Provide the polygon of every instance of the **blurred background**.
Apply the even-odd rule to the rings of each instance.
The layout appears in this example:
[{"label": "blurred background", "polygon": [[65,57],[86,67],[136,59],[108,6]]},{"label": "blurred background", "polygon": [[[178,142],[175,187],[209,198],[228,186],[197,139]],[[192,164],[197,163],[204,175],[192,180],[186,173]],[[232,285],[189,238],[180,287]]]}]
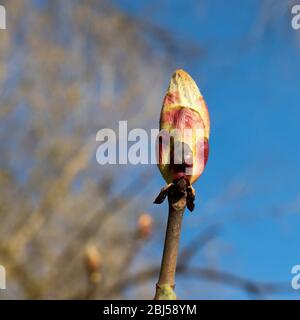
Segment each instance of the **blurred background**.
[{"label": "blurred background", "polygon": [[298,1],[264,0],[229,1],[205,0],[165,1],[35,0],[13,1],[1,0],[7,11],[7,30],[0,30],[0,262],[7,270],[7,290],[0,290],[0,297],[4,299],[152,299],[160,265],[167,218],[167,204],[156,206],[152,202],[165,183],[155,165],[99,165],[96,161],[96,132],[102,128],[118,129],[119,120],[128,120],[128,128],[157,129],[162,100],[174,69],[183,68],[195,79],[207,102],[211,117],[210,157],[203,176],[196,183],[196,210],[185,215],[181,239],[176,286],[179,299],[299,299],[300,291],[291,289],[292,267],[300,262],[300,217],[299,87],[300,79],[300,32],[291,28],[291,8]]}]

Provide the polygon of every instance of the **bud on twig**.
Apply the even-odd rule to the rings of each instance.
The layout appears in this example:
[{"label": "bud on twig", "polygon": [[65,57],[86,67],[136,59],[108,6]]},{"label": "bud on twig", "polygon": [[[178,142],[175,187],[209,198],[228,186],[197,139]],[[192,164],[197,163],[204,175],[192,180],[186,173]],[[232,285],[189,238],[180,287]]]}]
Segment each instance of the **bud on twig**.
[{"label": "bud on twig", "polygon": [[100,282],[101,280],[101,276],[102,258],[98,248],[94,245],[91,244],[86,247],[85,252],[85,263],[87,270],[88,275],[90,283],[96,284]]},{"label": "bud on twig", "polygon": [[172,183],[173,181],[183,177],[189,180],[192,185],[201,175],[207,162],[209,149],[208,141],[210,132],[210,123],[208,109],[201,93],[193,79],[184,70],[176,70],[172,77],[164,100],[160,118],[160,130],[169,135],[174,140],[166,144],[165,140],[161,138],[159,142],[159,168],[163,177],[167,183]]},{"label": "bud on twig", "polygon": [[137,230],[138,238],[142,239],[146,239],[150,237],[152,233],[153,229],[153,221],[152,216],[146,213],[144,213],[139,216],[137,226]]},{"label": "bud on twig", "polygon": [[[167,181],[168,185],[162,189],[154,202],[159,204],[163,202],[168,195],[169,214],[160,273],[158,282],[156,288],[155,300],[173,300],[177,299],[174,291],[175,285],[175,276],[181,227],[184,212],[186,205],[191,212],[194,208],[194,202],[195,194],[192,184],[199,178],[203,171],[208,158],[210,125],[209,114],[204,100],[194,80],[184,70],[178,70],[172,75],[167,93],[164,100],[160,118],[160,132],[164,131],[159,138],[159,162],[158,166],[163,177]],[[169,141],[163,140],[164,136],[169,136]]]}]

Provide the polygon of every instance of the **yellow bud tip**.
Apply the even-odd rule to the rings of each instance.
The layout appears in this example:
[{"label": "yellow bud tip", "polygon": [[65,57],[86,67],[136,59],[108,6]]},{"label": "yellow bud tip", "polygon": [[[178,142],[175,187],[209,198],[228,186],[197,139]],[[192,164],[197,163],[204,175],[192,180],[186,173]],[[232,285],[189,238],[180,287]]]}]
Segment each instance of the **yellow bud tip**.
[{"label": "yellow bud tip", "polygon": [[175,70],[175,71],[173,75],[173,77],[189,78],[190,78],[190,76],[187,72],[182,69],[179,69]]}]

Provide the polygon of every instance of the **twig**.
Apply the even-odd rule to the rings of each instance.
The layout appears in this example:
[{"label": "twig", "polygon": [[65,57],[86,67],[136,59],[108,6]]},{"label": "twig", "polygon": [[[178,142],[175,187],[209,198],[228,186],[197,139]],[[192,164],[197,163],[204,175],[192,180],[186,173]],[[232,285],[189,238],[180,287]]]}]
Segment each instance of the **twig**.
[{"label": "twig", "polygon": [[187,201],[186,184],[186,179],[180,179],[177,183],[168,188],[168,193],[169,213],[166,234],[163,253],[159,278],[158,282],[156,285],[156,293],[154,299],[155,300],[165,299],[167,289],[170,299],[176,299],[176,296],[173,290],[175,287],[175,277],[179,243],[180,235],[183,216]]}]

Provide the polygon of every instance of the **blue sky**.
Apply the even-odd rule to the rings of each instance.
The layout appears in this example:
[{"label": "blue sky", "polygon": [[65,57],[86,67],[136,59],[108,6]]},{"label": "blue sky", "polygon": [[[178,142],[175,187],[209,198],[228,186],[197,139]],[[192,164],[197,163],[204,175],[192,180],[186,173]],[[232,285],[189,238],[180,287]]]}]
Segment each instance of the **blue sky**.
[{"label": "blue sky", "polygon": [[[300,240],[300,212],[299,123],[300,116],[299,103],[300,63],[299,56],[300,31],[295,31],[291,28],[289,8],[283,4],[265,12],[260,10],[262,1],[255,0],[241,1],[123,1],[115,1],[116,5],[120,6],[130,14],[147,20],[172,32],[175,38],[204,48],[204,54],[197,59],[182,62],[177,66],[189,72],[197,82],[207,102],[211,116],[210,158],[204,174],[195,185],[198,194],[196,206],[200,212],[186,218],[183,233],[183,242],[187,241],[195,232],[201,221],[201,212],[207,212],[208,220],[210,212],[218,220],[230,216],[223,226],[223,230],[219,240],[232,248],[217,255],[221,268],[251,279],[288,283],[291,279],[290,271],[293,265],[300,264],[299,246]],[[243,294],[235,290],[214,292],[215,287],[211,287],[211,298],[248,298]],[[275,295],[274,298],[300,298],[300,292]],[[220,199],[229,190],[229,199],[214,205],[213,199]],[[199,254],[193,263],[201,264],[203,257]],[[182,294],[185,292],[179,279],[178,284]],[[160,178],[157,183],[159,188],[163,182]],[[270,18],[265,19],[264,13]]]}]

